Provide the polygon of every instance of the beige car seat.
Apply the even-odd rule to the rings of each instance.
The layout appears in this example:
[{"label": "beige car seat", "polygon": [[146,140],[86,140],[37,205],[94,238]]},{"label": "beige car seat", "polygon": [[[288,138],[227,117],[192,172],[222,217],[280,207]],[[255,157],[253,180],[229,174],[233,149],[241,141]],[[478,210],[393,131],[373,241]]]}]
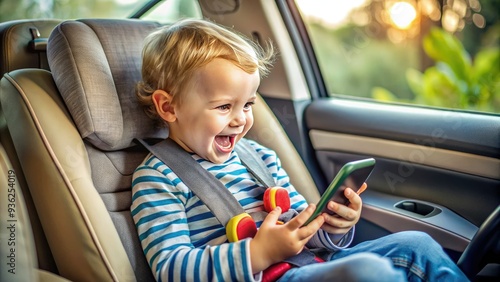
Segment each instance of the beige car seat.
[{"label": "beige car seat", "polygon": [[37,253],[34,245],[33,232],[25,202],[24,195],[12,165],[3,146],[0,146],[0,179],[1,183],[0,192],[0,221],[2,224],[0,231],[0,241],[2,245],[0,249],[0,281],[19,282],[34,281],[68,281],[46,270],[38,269]]},{"label": "beige car seat", "polygon": [[[140,77],[142,41],[147,34],[158,27],[158,23],[134,20],[116,20],[95,19],[62,22],[50,36],[47,52],[51,72],[33,69],[10,72],[1,81],[0,101],[5,107],[4,112],[27,183],[60,275],[71,280],[86,281],[152,281],[153,277],[142,252],[129,209],[131,202],[131,178],[134,170],[148,153],[132,142],[133,138],[165,138],[168,132],[155,128],[135,101],[134,86]],[[292,177],[292,182],[309,200],[317,198],[317,190],[303,163],[271,112],[260,99],[255,108],[255,125],[251,135],[267,146],[276,149],[282,159],[283,165]],[[274,132],[276,137],[261,139],[263,132]]]},{"label": "beige car seat", "polygon": [[49,70],[46,53],[46,47],[49,35],[55,26],[61,22],[60,20],[50,19],[37,19],[35,20],[17,20],[0,23],[0,36],[1,44],[0,71],[2,75],[7,72],[18,69],[31,68],[37,68]]},{"label": "beige car seat", "polygon": [[[34,281],[47,279],[52,280],[57,279],[47,273],[58,273],[54,262],[35,208],[27,187],[23,172],[18,160],[10,134],[0,106],[0,161],[5,173],[1,175],[6,179],[0,183],[0,187],[2,212],[7,210],[2,207],[7,208],[7,198],[9,186],[7,180],[13,180],[12,175],[15,175],[15,181],[16,211],[20,214],[17,223],[17,230],[16,242],[19,248],[15,250],[20,252],[17,264],[17,275],[5,276],[12,272],[2,271],[1,281]],[[0,70],[2,74],[18,69],[27,68],[36,68],[49,69],[45,52],[48,38],[53,28],[62,21],[56,20],[36,19],[38,20],[17,20],[0,23]],[[2,259],[9,248],[2,246]],[[7,230],[3,228],[0,232],[3,236]],[[0,216],[6,216],[5,212]],[[13,173],[8,175],[9,170]]]}]

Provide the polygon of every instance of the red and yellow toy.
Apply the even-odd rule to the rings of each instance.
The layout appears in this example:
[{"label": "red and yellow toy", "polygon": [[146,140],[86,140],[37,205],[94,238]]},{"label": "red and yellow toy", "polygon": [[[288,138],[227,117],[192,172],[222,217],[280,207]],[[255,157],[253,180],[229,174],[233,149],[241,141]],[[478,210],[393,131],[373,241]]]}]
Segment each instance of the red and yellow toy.
[{"label": "red and yellow toy", "polygon": [[[226,226],[226,234],[229,242],[235,242],[247,238],[253,238],[257,232],[257,227],[254,220],[252,218],[248,213],[242,213],[230,219]],[[272,187],[265,190],[264,197],[263,195],[264,208],[267,212],[271,212],[274,209],[279,206],[283,212],[287,212],[290,208],[290,198],[286,189],[279,187]],[[262,282],[273,282],[277,280],[287,271],[293,267],[289,262],[280,262],[270,266],[270,267],[263,271]],[[282,222],[278,221],[277,224],[283,224]]]},{"label": "red and yellow toy", "polygon": [[265,211],[270,212],[274,209],[279,206],[281,208],[282,212],[287,212],[290,208],[290,199],[287,190],[283,188],[279,187],[273,187],[266,189],[263,199]]},{"label": "red and yellow toy", "polygon": [[257,227],[254,220],[252,218],[248,213],[243,213],[236,216],[232,217],[229,221],[226,226],[226,234],[229,242],[235,242],[247,238],[253,238],[257,232]]},{"label": "red and yellow toy", "polygon": [[[247,213],[242,213],[230,219],[226,226],[226,234],[229,242],[235,242],[247,238],[253,238],[257,231],[257,227],[254,221],[251,216]],[[264,207],[267,212],[270,212],[279,205],[283,213],[290,209],[290,200],[288,192],[285,188],[277,187],[272,187],[265,190],[264,197],[263,196]]]}]

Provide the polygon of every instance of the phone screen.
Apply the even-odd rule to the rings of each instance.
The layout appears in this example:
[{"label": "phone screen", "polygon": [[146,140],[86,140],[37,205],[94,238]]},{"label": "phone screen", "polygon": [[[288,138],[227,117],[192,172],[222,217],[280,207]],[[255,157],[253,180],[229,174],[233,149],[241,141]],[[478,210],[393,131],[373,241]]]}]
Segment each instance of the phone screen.
[{"label": "phone screen", "polygon": [[320,214],[324,212],[331,214],[335,214],[327,208],[328,202],[332,200],[340,204],[346,205],[350,202],[344,195],[344,191],[348,186],[356,193],[368,179],[375,165],[375,160],[371,158],[357,161],[349,162],[343,166],[325,191],[317,204],[315,211],[305,224],[306,225]]},{"label": "phone screen", "polygon": [[[348,177],[344,179],[334,193],[333,198],[329,199],[340,204],[347,205],[350,201],[344,196],[344,191],[348,186],[356,193],[367,180],[372,171],[374,166],[370,165],[370,166],[362,168],[357,169],[350,173]],[[329,210],[326,208],[325,206],[326,210]]]}]

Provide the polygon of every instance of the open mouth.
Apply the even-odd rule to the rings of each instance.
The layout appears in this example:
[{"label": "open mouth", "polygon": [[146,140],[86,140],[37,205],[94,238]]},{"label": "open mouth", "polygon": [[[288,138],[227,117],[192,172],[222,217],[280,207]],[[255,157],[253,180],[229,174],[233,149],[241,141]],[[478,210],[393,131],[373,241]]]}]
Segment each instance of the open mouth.
[{"label": "open mouth", "polygon": [[215,137],[215,142],[218,148],[223,152],[228,153],[226,152],[231,152],[234,146],[235,138],[235,136],[233,135],[219,135]]}]

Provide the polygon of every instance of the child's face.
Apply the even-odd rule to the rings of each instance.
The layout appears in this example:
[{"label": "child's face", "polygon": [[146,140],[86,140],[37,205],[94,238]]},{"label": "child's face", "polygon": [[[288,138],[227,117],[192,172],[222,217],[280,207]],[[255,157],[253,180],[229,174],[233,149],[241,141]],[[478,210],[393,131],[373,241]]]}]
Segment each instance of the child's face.
[{"label": "child's face", "polygon": [[222,163],[227,160],[236,143],[246,134],[253,124],[252,106],[256,98],[256,92],[260,82],[258,71],[250,75],[225,59],[216,59],[207,65],[196,71],[187,88],[181,90],[182,103],[174,108],[175,121],[169,123],[170,137],[188,151],[194,152],[203,158],[214,163]]}]

